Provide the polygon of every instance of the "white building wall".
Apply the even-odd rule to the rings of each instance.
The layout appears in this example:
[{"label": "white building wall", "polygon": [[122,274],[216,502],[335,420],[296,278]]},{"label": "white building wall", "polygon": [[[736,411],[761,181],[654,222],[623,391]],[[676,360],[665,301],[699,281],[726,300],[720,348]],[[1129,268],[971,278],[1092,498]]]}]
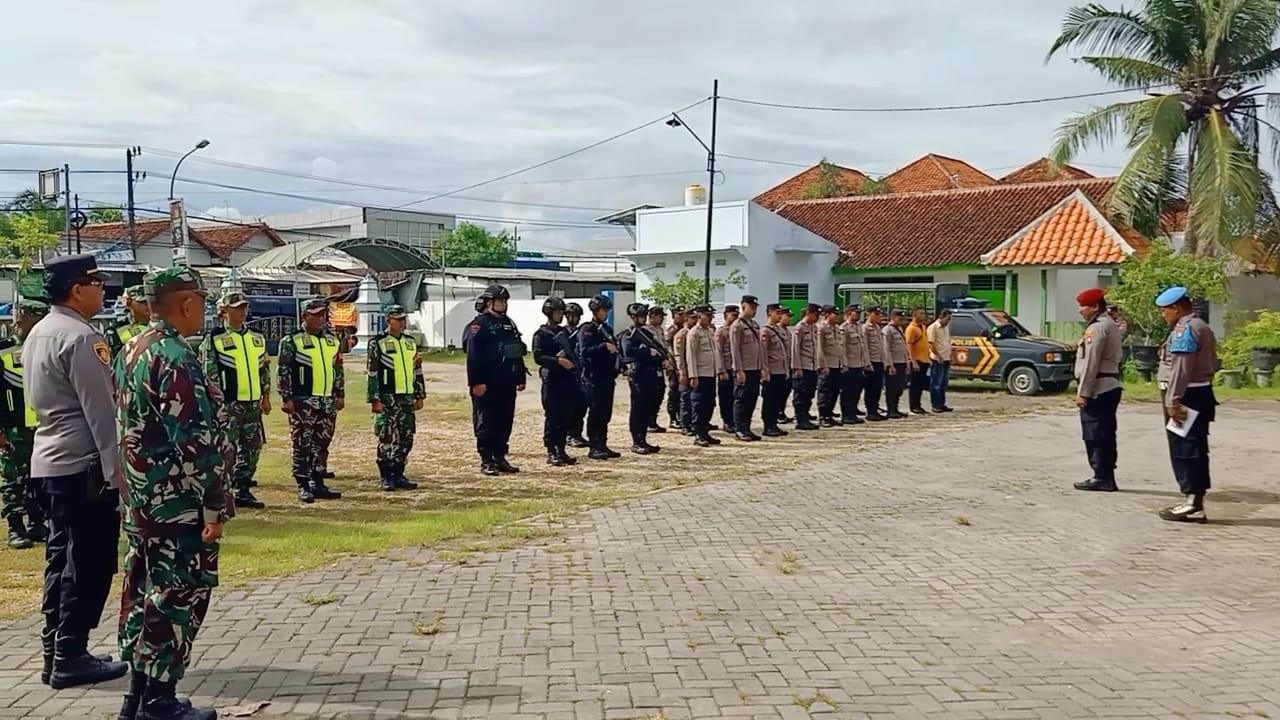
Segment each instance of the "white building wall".
[{"label": "white building wall", "polygon": [[[409,317],[409,328],[422,335],[424,344],[429,348],[460,347],[462,335],[466,326],[476,315],[473,297],[469,300],[424,302]],[[544,299],[512,299],[508,305],[508,314],[520,332],[524,342],[531,346],[533,332],[546,321],[541,311]],[[633,292],[619,292],[614,295],[614,328],[617,332],[631,323],[625,316],[625,307],[636,300]],[[584,321],[589,320],[588,305],[590,298],[565,298],[566,303],[577,302],[584,310]]]}]

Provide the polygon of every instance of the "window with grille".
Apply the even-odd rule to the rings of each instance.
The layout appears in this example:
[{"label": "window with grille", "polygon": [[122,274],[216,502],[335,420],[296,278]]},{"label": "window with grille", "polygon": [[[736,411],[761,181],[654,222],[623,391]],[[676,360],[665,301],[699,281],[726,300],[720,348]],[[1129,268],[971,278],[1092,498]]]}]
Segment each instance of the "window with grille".
[{"label": "window with grille", "polygon": [[779,284],[778,289],[778,301],[807,301],[809,296],[809,288],[808,284]]},{"label": "window with grille", "polygon": [[696,263],[694,260],[688,260],[684,261],[684,267],[694,267]]},{"label": "window with grille", "polygon": [[722,258],[723,259],[714,259],[714,266],[727,266],[727,260]]},{"label": "window with grille", "polygon": [[[1002,274],[994,275],[969,275],[968,282],[971,291],[1005,291],[1007,288],[1006,275]],[[1012,276],[1012,289],[1017,289],[1018,285],[1018,277],[1016,274]]]}]

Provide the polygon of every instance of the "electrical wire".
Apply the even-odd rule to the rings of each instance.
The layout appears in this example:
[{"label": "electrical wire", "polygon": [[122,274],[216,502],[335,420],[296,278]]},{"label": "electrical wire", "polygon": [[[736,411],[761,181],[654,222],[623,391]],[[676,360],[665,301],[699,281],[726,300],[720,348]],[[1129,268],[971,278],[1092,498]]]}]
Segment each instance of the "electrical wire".
[{"label": "electrical wire", "polygon": [[1051,103],[1147,91],[1168,85],[1152,86],[1054,96],[1019,100],[949,105],[905,107],[844,107],[790,104],[724,96],[719,97],[720,101],[754,106],[794,110],[848,113],[908,113],[952,111],[1000,108]]}]

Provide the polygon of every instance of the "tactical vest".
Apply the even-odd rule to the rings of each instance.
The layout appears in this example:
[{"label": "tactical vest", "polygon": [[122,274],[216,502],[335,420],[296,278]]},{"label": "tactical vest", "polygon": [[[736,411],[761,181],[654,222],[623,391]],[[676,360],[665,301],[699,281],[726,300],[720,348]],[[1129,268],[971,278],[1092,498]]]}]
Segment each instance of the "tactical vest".
[{"label": "tactical vest", "polygon": [[380,365],[377,371],[378,392],[399,395],[410,395],[414,393],[414,379],[415,359],[419,349],[414,339],[404,335],[397,337],[387,334],[376,341],[380,356]]},{"label": "tactical vest", "polygon": [[7,427],[19,427],[34,428],[39,424],[35,412],[25,401],[23,380],[24,370],[21,360],[21,346],[15,346],[0,352],[0,392],[4,398],[0,402],[0,423]]},{"label": "tactical vest", "polygon": [[115,331],[122,345],[127,343],[131,339],[147,328],[145,324],[134,323],[134,324],[125,325],[118,327]]},{"label": "tactical vest", "polygon": [[335,376],[335,364],[340,348],[338,339],[331,335],[316,336],[306,333],[298,333],[292,336],[295,354],[292,375],[293,392],[295,396],[329,397],[333,395]]},{"label": "tactical vest", "polygon": [[226,330],[211,337],[211,346],[218,365],[221,383],[226,398],[241,402],[255,402],[261,400],[263,392],[261,384],[260,368],[267,351],[265,337],[253,331],[241,332]]}]

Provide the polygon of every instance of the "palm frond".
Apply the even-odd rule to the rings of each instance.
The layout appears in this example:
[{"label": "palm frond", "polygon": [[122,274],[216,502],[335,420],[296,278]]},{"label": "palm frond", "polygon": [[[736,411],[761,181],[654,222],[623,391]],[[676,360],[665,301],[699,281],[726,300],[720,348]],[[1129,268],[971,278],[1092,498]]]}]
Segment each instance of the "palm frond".
[{"label": "palm frond", "polygon": [[1154,43],[1149,59],[1156,59],[1163,64],[1184,69],[1194,66],[1200,55],[1198,49],[1202,44],[1199,40],[1202,12],[1197,0],[1144,0],[1142,15],[1153,33]]},{"label": "palm frond", "polygon": [[1063,21],[1061,32],[1046,55],[1046,62],[1060,50],[1069,47],[1079,47],[1085,51],[1108,55],[1128,55],[1147,56],[1154,44],[1153,34],[1142,16],[1126,10],[1114,11],[1095,3],[1070,8]]},{"label": "palm frond", "polygon": [[1107,203],[1110,213],[1132,225],[1135,218],[1150,210],[1153,204],[1158,204],[1161,191],[1170,183],[1170,172],[1177,157],[1179,142],[1189,126],[1184,107],[1185,97],[1177,92],[1144,100],[1131,113],[1129,119],[1129,145],[1132,150],[1130,159],[1117,178],[1109,194]]},{"label": "palm frond", "polygon": [[1063,123],[1055,133],[1055,140],[1049,155],[1053,169],[1060,169],[1085,148],[1094,143],[1101,145],[1109,144],[1121,128],[1129,128],[1132,124],[1132,120],[1139,107],[1152,101],[1150,98],[1136,101],[1118,103],[1098,108],[1079,114]]},{"label": "palm frond", "polygon": [[1214,107],[1198,125],[1198,138],[1189,186],[1189,231],[1199,246],[1214,249],[1233,249],[1233,237],[1253,228],[1258,206],[1260,175],[1256,156],[1241,144],[1224,113]]},{"label": "palm frond", "polygon": [[1235,72],[1235,76],[1242,82],[1246,82],[1264,79],[1280,67],[1280,48],[1273,48],[1251,60],[1242,64]]},{"label": "palm frond", "polygon": [[1270,52],[1271,46],[1280,25],[1280,0],[1200,0],[1206,28],[1205,53],[1214,74],[1221,76],[1233,76],[1231,82],[1240,83],[1244,81],[1234,76],[1243,66]]},{"label": "palm frond", "polygon": [[1148,61],[1134,58],[1118,57],[1087,56],[1080,58],[1080,61],[1094,68],[1107,80],[1127,88],[1148,88],[1175,84],[1179,71]]}]

